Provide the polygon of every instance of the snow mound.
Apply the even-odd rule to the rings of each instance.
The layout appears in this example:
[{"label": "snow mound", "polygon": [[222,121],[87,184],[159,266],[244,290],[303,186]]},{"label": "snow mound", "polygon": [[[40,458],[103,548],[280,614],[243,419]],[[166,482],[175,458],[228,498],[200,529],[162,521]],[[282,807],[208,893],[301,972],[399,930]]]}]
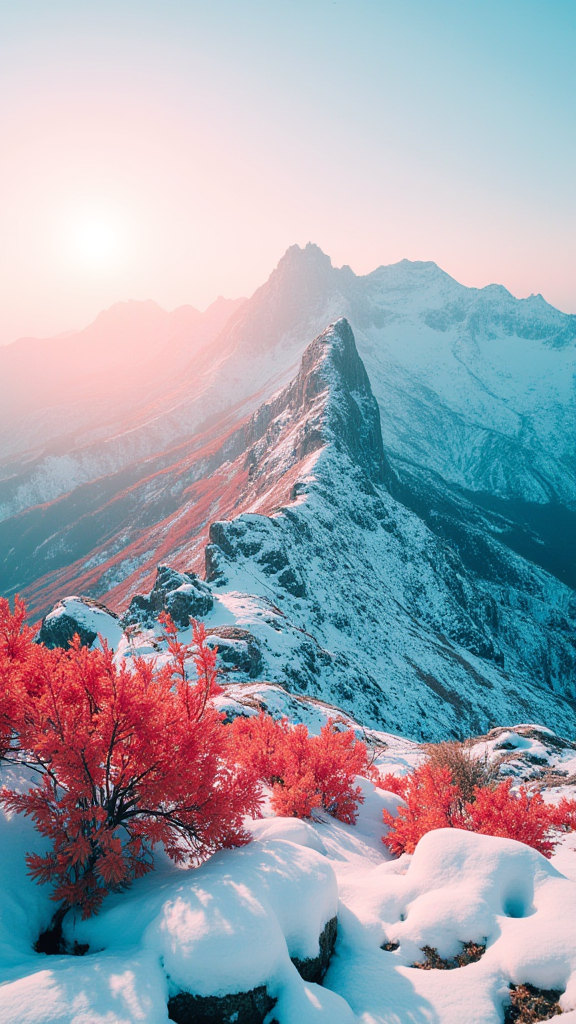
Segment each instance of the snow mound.
[{"label": "snow mound", "polygon": [[[573,923],[576,918],[576,886],[535,851],[515,841],[473,834],[454,829],[443,829],[426,834],[411,857],[378,866],[358,878],[347,876],[340,919],[341,937],[338,956],[332,962],[325,983],[343,996],[361,1019],[385,1022],[433,1019],[444,1024],[460,1024],[465,1009],[467,1024],[500,1024],[510,984],[528,984],[565,993],[560,1002],[568,1010],[576,1005],[576,939]],[[421,959],[424,946],[435,948],[442,957],[454,957],[468,941],[486,946],[486,952],[478,961],[456,971],[416,971],[413,965]],[[381,948],[391,943],[390,952]]]},{"label": "snow mound", "polygon": [[[313,821],[268,817],[247,823],[254,842],[241,849],[222,851],[198,868],[179,870],[160,851],[155,872],[136,882],[129,892],[108,897],[100,914],[86,922],[67,921],[67,940],[90,944],[86,957],[46,956],[33,952],[33,942],[52,914],[48,890],[27,878],[24,853],[41,847],[29,820],[0,813],[0,1024],[167,1024],[169,998],[182,991],[206,997],[249,991],[262,985],[276,1002],[272,1016],[281,1024],[492,1024],[501,1024],[512,984],[559,990],[567,1023],[576,1016],[576,857],[569,835],[551,862],[521,843],[447,828],[426,834],[413,855],[394,860],[382,843],[382,809],[394,812],[401,798],[359,778],[364,798],[356,826],[342,824],[321,811]],[[317,957],[320,933],[338,913],[337,944],[322,986],[304,982],[292,961]],[[480,959],[454,970],[417,970],[425,946],[452,961],[468,942],[480,947]],[[388,735],[382,768],[399,774],[420,756],[416,745]],[[29,785],[30,779],[4,771],[10,785]]]}]

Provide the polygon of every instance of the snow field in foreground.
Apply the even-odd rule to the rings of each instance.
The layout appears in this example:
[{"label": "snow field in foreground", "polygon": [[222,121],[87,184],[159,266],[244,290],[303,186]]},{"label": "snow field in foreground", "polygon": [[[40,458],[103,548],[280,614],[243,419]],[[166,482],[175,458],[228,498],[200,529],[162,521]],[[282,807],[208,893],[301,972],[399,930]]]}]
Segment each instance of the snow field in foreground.
[{"label": "snow field in foreground", "polygon": [[[576,1006],[576,884],[535,851],[517,842],[448,829],[426,834],[413,855],[393,860],[381,843],[383,807],[393,811],[400,799],[360,779],[366,799],[354,828],[327,817],[315,823],[268,817],[250,824],[255,841],[243,849],[220,852],[200,868],[183,871],[158,855],[156,872],[137,882],[128,893],[108,898],[100,914],[87,922],[70,922],[68,938],[91,944],[87,957],[47,957],[30,951],[33,941],[54,910],[46,889],[28,880],[22,853],[40,848],[41,841],[26,818],[2,816],[0,820],[0,1024],[166,1024],[168,996],[182,989],[206,996],[247,990],[263,983],[278,1000],[273,1015],[282,1024],[463,1024],[499,1024],[510,983],[566,990],[560,1004],[568,1011]],[[337,910],[339,923],[336,947],[323,987],[304,982],[289,959],[317,956],[319,933]],[[434,946],[442,957],[455,956],[469,940],[487,945],[481,960],[453,971],[417,970],[409,965],[423,959],[422,946]],[[576,880],[576,856],[570,836],[555,861]],[[400,943],[393,952],[379,948],[386,942]],[[576,1011],[562,1016],[567,1024],[576,1019]]]}]

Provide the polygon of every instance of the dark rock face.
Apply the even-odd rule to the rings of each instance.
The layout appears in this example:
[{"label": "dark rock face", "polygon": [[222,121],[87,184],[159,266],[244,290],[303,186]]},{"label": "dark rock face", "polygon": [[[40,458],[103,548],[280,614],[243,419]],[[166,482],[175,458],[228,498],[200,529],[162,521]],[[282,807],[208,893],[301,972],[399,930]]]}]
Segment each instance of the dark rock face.
[{"label": "dark rock face", "polygon": [[37,638],[38,642],[51,649],[59,647],[67,649],[75,634],[79,635],[82,646],[90,647],[97,638],[97,634],[86,628],[71,616],[63,614],[52,618],[45,617],[42,622],[41,628]]},{"label": "dark rock face", "polygon": [[[265,1018],[275,1006],[276,1000],[269,995],[265,986],[260,986],[248,992],[233,994],[218,997],[203,997],[184,992],[170,998],[168,1005],[169,1018],[179,1024],[262,1024]],[[303,979],[308,982],[321,983],[327,971],[337,936],[337,918],[335,917],[327,922],[319,938],[319,952],[317,957],[304,959],[291,958],[294,965]]]},{"label": "dark rock face", "polygon": [[319,953],[317,957],[304,959],[292,958],[292,962],[303,979],[308,982],[321,983],[327,971],[337,936],[337,916],[327,922],[319,938]]},{"label": "dark rock face", "polygon": [[[65,613],[58,614],[59,608],[65,605],[57,603],[43,620],[36,641],[51,649],[59,647],[67,649],[75,634],[79,636],[82,646],[90,647],[97,638],[97,633],[84,625],[73,616]],[[88,597],[79,597],[80,601],[89,608],[94,608],[104,612],[116,620],[117,615],[103,604]]]},{"label": "dark rock face", "polygon": [[211,640],[211,646],[217,646],[219,659],[224,664],[219,667],[224,671],[244,672],[251,679],[257,678],[262,671],[263,663],[260,645],[254,635],[248,631],[235,626],[222,626],[206,630]]},{"label": "dark rock face", "polygon": [[260,986],[248,992],[219,996],[204,997],[182,992],[168,1000],[168,1018],[179,1024],[262,1024],[266,1016],[273,1008],[276,1002],[268,993],[265,986]]},{"label": "dark rock face", "polygon": [[190,618],[202,618],[212,609],[213,599],[209,589],[195,573],[179,572],[166,566],[159,565],[157,569],[157,574],[153,589],[148,595],[136,595],[132,600],[128,609],[123,618],[123,624],[127,626],[137,624],[151,625],[161,612],[168,612],[178,627],[185,628],[189,625]]}]

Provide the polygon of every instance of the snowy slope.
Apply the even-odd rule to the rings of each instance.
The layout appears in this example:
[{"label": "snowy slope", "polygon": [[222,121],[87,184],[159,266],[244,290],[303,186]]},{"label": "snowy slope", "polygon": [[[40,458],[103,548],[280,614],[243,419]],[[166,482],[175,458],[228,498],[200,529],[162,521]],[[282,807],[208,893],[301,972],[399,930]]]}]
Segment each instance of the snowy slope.
[{"label": "snowy slope", "polygon": [[[467,541],[484,545],[484,570],[473,569],[456,548],[440,538],[394,495],[400,485],[383,449],[377,404],[347,321],[340,320],[308,345],[297,378],[258,411],[242,430],[243,447],[235,460],[225,462],[216,478],[228,516],[221,520],[204,506],[195,537],[179,531],[174,561],[181,574],[160,573],[152,599],[134,598],[123,622],[141,627],[141,635],[116,645],[120,653],[155,653],[158,611],[188,592],[187,613],[204,618],[221,650],[222,665],[231,680],[261,679],[285,684],[293,692],[314,695],[347,710],[367,724],[429,739],[480,732],[518,716],[539,720],[562,731],[571,715],[573,688],[572,592],[549,574],[519,556],[472,525]],[[149,560],[109,594],[124,604],[151,567]],[[205,602],[201,586],[187,570],[204,570],[212,600]],[[140,543],[145,557],[151,536],[147,530]],[[165,605],[158,601],[164,586]],[[197,507],[191,499],[190,517]]]},{"label": "snowy slope", "polygon": [[[153,416],[160,397],[163,408],[190,368],[200,362],[205,349],[244,301],[219,298],[203,313],[187,305],[168,313],[153,302],[120,302],[102,312],[88,328],[51,339],[24,338],[0,349],[0,519],[38,502],[48,501],[98,474],[105,467],[115,467],[113,436],[129,429],[140,418]],[[141,441],[132,447],[132,458],[138,458],[150,448]],[[92,454],[92,465],[87,457],[86,446]]]},{"label": "snowy slope", "polygon": [[[278,1024],[412,1024],[433,1021],[440,1024],[501,1024],[512,985],[528,984],[557,991],[567,1024],[576,1018],[576,854],[569,835],[550,861],[518,842],[449,829],[427,833],[412,854],[393,859],[382,843],[382,809],[394,813],[400,798],[358,778],[364,797],[356,826],[344,825],[320,811],[311,822],[272,817],[264,803],[262,819],[247,822],[254,841],[244,849],[219,852],[198,869],[178,869],[157,850],[156,871],[135,883],[129,892],[108,897],[100,914],[87,921],[67,919],[67,939],[90,945],[86,957],[35,954],[32,944],[52,913],[47,890],[29,880],[23,854],[41,843],[28,820],[0,813],[0,1023],[8,1024],[168,1024],[168,1002],[182,992],[205,998],[265,989]],[[336,944],[322,985],[304,981],[293,963],[317,956],[319,934],[337,914]],[[418,747],[383,734],[379,740],[387,745],[378,762],[382,770],[402,774],[422,756]],[[469,941],[486,948],[475,962],[454,970],[419,970],[424,946],[434,947],[443,958],[455,957]],[[4,769],[4,778],[23,787],[28,781]],[[520,740],[522,727],[509,733]]]}]

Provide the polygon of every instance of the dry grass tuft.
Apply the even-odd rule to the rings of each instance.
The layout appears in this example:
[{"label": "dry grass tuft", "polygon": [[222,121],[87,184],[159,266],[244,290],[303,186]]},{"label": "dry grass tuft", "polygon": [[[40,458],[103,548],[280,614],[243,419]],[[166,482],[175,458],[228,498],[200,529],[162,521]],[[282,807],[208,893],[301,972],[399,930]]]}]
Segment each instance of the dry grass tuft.
[{"label": "dry grass tuft", "polygon": [[546,1021],[552,1016],[562,1014],[562,1010],[558,1002],[561,992],[557,990],[548,990],[540,989],[528,984],[515,986],[511,984],[510,989],[511,1002],[505,1009],[504,1024],[536,1024],[541,1021]]},{"label": "dry grass tuft", "polygon": [[485,952],[487,946],[471,942],[463,943],[463,950],[453,958],[442,958],[435,947],[425,946],[421,949],[425,956],[425,960],[421,962],[417,962],[411,965],[412,967],[423,970],[451,970],[466,966],[479,960]]},{"label": "dry grass tuft", "polygon": [[499,763],[491,763],[487,757],[483,758],[474,757],[464,744],[455,741],[426,745],[425,749],[431,767],[435,769],[445,768],[449,770],[453,783],[459,786],[464,801],[469,802],[474,799],[474,788],[495,785],[498,779]]}]

